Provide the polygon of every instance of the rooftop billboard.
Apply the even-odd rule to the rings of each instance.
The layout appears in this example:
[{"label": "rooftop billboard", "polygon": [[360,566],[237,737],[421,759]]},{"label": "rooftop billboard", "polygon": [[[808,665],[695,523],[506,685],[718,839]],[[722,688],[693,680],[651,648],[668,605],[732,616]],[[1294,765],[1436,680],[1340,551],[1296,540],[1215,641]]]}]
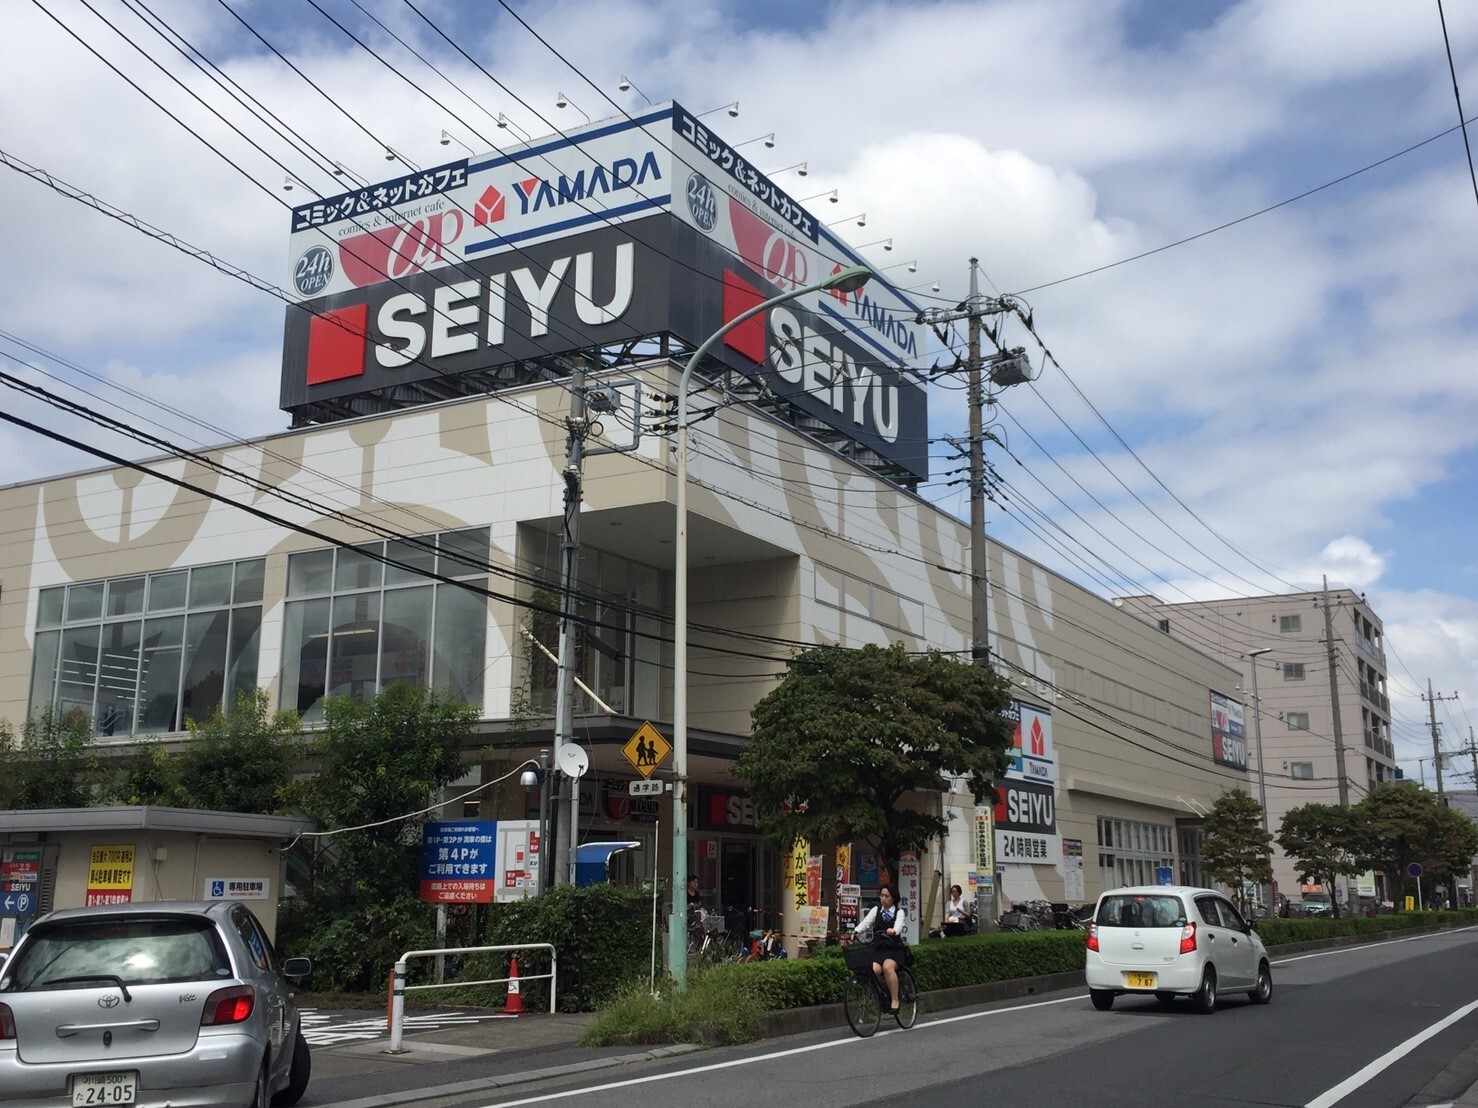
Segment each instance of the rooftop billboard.
[{"label": "rooftop billboard", "polygon": [[[669,333],[695,346],[742,309],[861,261],[803,207],[683,108],[672,104],[495,153],[462,159],[293,209],[290,248],[293,289],[302,300],[287,313],[281,400],[289,411],[515,362]],[[713,355],[731,368],[764,382],[771,393],[921,479],[927,476],[925,390],[918,374],[926,340],[916,306],[877,277],[853,295],[813,294],[787,302],[750,327],[736,329]]]}]

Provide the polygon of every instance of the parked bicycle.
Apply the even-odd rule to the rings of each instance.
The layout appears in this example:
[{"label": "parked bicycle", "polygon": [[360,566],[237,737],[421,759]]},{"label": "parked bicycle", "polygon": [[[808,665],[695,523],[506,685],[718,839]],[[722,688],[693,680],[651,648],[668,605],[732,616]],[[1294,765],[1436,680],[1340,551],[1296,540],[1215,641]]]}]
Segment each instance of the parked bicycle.
[{"label": "parked bicycle", "polygon": [[742,960],[745,955],[745,946],[740,937],[730,930],[722,913],[705,909],[696,909],[694,925],[690,927],[688,937],[688,954],[691,961],[717,963]]},{"label": "parked bicycle", "polygon": [[[844,947],[843,956],[852,974],[847,983],[844,995],[844,1005],[849,1025],[859,1037],[870,1037],[879,1029],[884,1009],[889,1006],[888,988],[882,977],[873,972],[874,952],[871,942],[853,942]],[[916,985],[909,969],[900,966],[897,971],[899,987],[899,1008],[894,1015],[899,1026],[904,1029],[912,1028],[916,1020],[918,1004]]]}]

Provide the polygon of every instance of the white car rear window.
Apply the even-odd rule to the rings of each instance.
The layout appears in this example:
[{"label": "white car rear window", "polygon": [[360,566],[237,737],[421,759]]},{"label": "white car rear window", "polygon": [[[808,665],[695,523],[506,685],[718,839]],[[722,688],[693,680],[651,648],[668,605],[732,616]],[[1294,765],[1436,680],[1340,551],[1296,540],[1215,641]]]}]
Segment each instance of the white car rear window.
[{"label": "white car rear window", "polygon": [[1186,922],[1186,913],[1180,898],[1174,895],[1138,894],[1134,895],[1107,895],[1101,899],[1095,922],[1100,926],[1120,926],[1140,928],[1155,927],[1180,927]]}]

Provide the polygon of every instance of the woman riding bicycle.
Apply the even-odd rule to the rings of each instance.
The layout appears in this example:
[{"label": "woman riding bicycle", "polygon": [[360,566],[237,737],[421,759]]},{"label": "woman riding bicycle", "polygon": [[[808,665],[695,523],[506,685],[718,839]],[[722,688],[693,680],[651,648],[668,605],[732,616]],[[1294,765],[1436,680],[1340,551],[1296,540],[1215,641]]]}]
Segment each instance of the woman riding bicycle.
[{"label": "woman riding bicycle", "polygon": [[870,909],[856,927],[854,933],[859,934],[871,929],[873,933],[873,973],[887,983],[890,1001],[890,1013],[899,1012],[899,990],[898,969],[910,962],[910,954],[905,938],[907,931],[907,914],[898,904],[899,897],[896,885],[890,882],[880,888],[878,905]]}]

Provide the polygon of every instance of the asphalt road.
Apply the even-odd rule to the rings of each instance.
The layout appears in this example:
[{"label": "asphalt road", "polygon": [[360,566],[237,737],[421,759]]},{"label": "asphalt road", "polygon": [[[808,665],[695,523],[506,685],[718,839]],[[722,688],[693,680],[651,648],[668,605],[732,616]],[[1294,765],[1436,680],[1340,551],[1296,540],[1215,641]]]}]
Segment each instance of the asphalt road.
[{"label": "asphalt road", "polygon": [[987,1009],[957,1010],[924,1017],[912,1031],[889,1031],[863,1042],[843,1029],[688,1055],[683,1058],[543,1081],[494,1095],[424,1102],[440,1108],[475,1108],[572,1101],[612,1108],[685,1108],[709,1104],[821,1108],[871,1102],[1102,1108],[1220,1108],[1233,1105],[1387,1108],[1444,1103],[1473,1082],[1478,1033],[1478,928],[1296,957],[1275,962],[1273,1003],[1257,1008],[1240,996],[1226,997],[1216,1013],[1201,1017],[1181,1002],[1165,1010],[1152,999],[1120,998],[1110,1012],[1095,1012],[1085,992]]}]

